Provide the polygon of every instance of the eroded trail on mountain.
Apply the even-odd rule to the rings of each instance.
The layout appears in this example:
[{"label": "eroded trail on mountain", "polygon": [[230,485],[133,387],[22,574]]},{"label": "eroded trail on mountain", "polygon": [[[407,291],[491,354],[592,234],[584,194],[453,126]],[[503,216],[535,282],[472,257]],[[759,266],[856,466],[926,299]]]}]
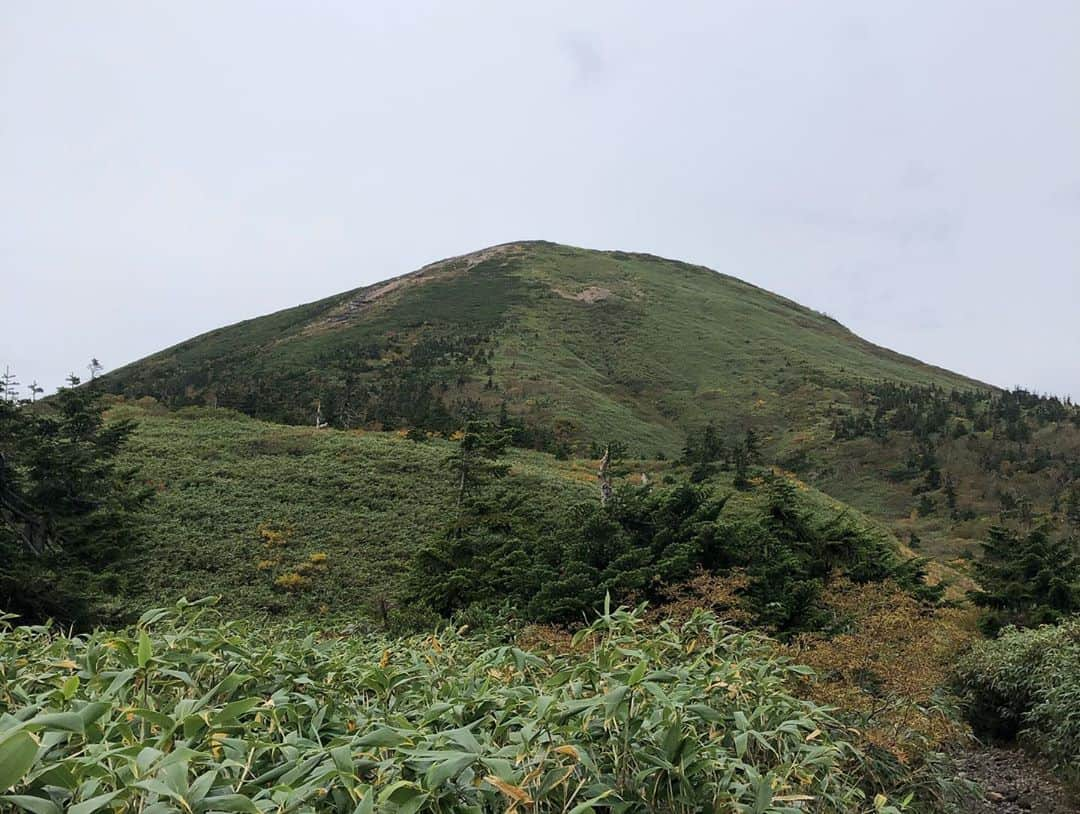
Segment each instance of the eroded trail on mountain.
[{"label": "eroded trail on mountain", "polygon": [[979,784],[982,789],[981,798],[971,799],[962,809],[967,814],[1080,814],[1080,802],[1063,787],[1039,761],[1018,749],[989,746],[965,754],[960,761],[961,769],[967,778]]}]

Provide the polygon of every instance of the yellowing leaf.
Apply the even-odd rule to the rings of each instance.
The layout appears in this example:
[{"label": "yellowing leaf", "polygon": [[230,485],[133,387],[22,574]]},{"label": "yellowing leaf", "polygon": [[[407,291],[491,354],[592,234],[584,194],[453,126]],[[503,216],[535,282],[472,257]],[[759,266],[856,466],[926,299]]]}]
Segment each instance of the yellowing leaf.
[{"label": "yellowing leaf", "polygon": [[532,802],[530,796],[521,788],[512,784],[508,783],[493,775],[489,775],[484,778],[486,782],[497,788],[503,793],[515,801],[528,804]]},{"label": "yellowing leaf", "polygon": [[222,751],[222,742],[228,737],[228,733],[220,732],[216,732],[211,734],[209,739],[213,755],[218,759],[221,755]]}]

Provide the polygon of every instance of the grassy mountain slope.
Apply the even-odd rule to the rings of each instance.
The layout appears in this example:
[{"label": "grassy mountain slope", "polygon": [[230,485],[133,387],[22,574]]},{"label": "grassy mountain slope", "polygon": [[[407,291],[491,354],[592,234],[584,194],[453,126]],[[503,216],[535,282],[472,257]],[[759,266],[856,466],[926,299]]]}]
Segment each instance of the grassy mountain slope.
[{"label": "grassy mountain slope", "polygon": [[134,397],[150,395],[170,405],[207,404],[231,407],[256,417],[310,425],[320,402],[323,416],[336,426],[445,428],[465,405],[476,403],[522,416],[546,444],[621,439],[643,454],[678,451],[685,429],[713,418],[732,430],[751,422],[765,430],[819,421],[830,397],[846,395],[858,381],[887,379],[907,383],[970,388],[977,383],[864,342],[830,318],[748,284],[704,268],[645,255],[592,251],[545,243],[519,243],[500,246],[434,264],[404,277],[210,332],[117,371],[105,379],[112,391]]},{"label": "grassy mountain slope", "polygon": [[[678,455],[688,434],[713,421],[729,445],[752,427],[762,440],[765,455],[821,489],[887,523],[902,538],[914,532],[929,553],[946,558],[971,549],[1012,499],[1029,500],[1039,512],[1059,508],[1080,476],[1080,416],[1047,415],[1043,404],[1023,408],[1035,436],[1016,435],[1007,409],[989,404],[1001,391],[870,344],[826,316],[768,292],[705,268],[646,255],[593,251],[540,242],[502,245],[431,264],[409,275],[210,332],[116,371],[100,382],[112,392],[134,398],[150,395],[169,406],[204,405],[228,407],[265,420],[311,426],[318,414],[336,428],[456,430],[464,414],[478,410],[517,426],[517,444],[570,456],[588,456],[590,443],[625,442],[632,455],[647,458]],[[936,390],[915,406],[925,417],[948,413],[948,420],[923,431],[903,419],[908,405],[886,409],[876,388],[882,382]],[[897,474],[930,436],[943,480],[924,501],[919,471]],[[890,427],[886,438],[837,432],[837,421],[863,412],[872,417],[875,407]],[[982,393],[980,405],[949,403],[949,393]],[[945,506],[944,480],[955,485],[957,506]]]},{"label": "grassy mountain slope", "polygon": [[[224,608],[232,614],[365,615],[376,612],[381,601],[394,606],[409,559],[417,548],[438,538],[454,514],[454,478],[446,465],[453,443],[438,439],[417,443],[398,433],[322,430],[265,423],[225,409],[187,408],[173,413],[147,403],[114,406],[111,417],[135,419],[139,425],[123,457],[158,489],[146,526],[146,542],[130,569],[127,590],[105,599],[121,618],[180,596],[222,595]],[[547,454],[517,450],[509,452],[510,474],[498,488],[543,530],[566,505],[597,499],[594,461],[560,461]],[[832,518],[846,507],[807,486],[799,491],[808,510]],[[761,496],[753,492],[736,493],[724,509],[726,517],[749,516],[760,511]],[[896,546],[887,529],[856,513],[852,515],[860,533]],[[671,464],[636,461],[625,477],[636,479],[645,468],[655,482]],[[730,492],[730,478],[721,475],[714,481],[716,489]]]}]

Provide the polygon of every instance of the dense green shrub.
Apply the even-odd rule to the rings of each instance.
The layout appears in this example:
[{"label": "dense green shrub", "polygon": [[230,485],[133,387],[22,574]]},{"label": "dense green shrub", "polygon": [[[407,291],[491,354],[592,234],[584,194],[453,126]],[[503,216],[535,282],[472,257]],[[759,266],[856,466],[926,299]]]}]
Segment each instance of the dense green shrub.
[{"label": "dense green shrub", "polygon": [[150,611],[132,629],[73,637],[37,626],[0,630],[0,799],[9,808],[33,812],[143,811],[350,812],[494,812],[524,807],[537,812],[845,812],[898,810],[871,784],[869,766],[828,712],[789,693],[794,677],[807,672],[781,659],[767,639],[732,631],[702,612],[681,625],[646,628],[638,615],[618,609],[577,634],[567,655],[525,650],[497,638],[465,638],[454,630],[402,640],[355,636],[331,637],[303,628],[267,630],[217,622],[188,605],[178,612]]},{"label": "dense green shrub", "polygon": [[957,678],[968,702],[970,718],[976,730],[997,737],[1011,738],[1016,736],[1054,762],[1075,780],[1080,778],[1080,617],[1074,617],[1061,624],[1025,630],[1007,627],[997,639],[978,643],[959,664]]},{"label": "dense green shrub", "polygon": [[859,582],[894,578],[914,590],[920,586],[919,561],[902,563],[890,543],[844,513],[811,512],[792,480],[770,475],[756,495],[744,497],[742,511],[725,512],[733,492],[714,483],[661,486],[623,486],[606,506],[594,501],[573,505],[554,523],[555,529],[535,527],[518,517],[513,502],[496,489],[474,497],[464,518],[452,525],[445,539],[418,549],[411,572],[413,594],[445,615],[477,604],[512,602],[529,619],[548,622],[579,622],[593,615],[608,593],[619,601],[662,600],[667,586],[687,580],[700,569],[722,573],[742,568],[749,578],[743,601],[754,621],[777,631],[818,629],[830,619],[818,602],[824,585],[839,572]]}]

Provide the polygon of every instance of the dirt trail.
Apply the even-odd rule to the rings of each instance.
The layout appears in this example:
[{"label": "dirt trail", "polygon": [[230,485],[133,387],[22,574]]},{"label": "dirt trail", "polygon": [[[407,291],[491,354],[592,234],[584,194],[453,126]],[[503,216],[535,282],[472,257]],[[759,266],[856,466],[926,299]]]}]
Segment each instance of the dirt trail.
[{"label": "dirt trail", "polygon": [[1076,814],[1080,814],[1080,805],[1049,772],[1039,761],[1018,749],[990,746],[963,754],[958,761],[964,777],[979,784],[983,791],[982,799],[972,799],[961,809],[965,814]]}]

